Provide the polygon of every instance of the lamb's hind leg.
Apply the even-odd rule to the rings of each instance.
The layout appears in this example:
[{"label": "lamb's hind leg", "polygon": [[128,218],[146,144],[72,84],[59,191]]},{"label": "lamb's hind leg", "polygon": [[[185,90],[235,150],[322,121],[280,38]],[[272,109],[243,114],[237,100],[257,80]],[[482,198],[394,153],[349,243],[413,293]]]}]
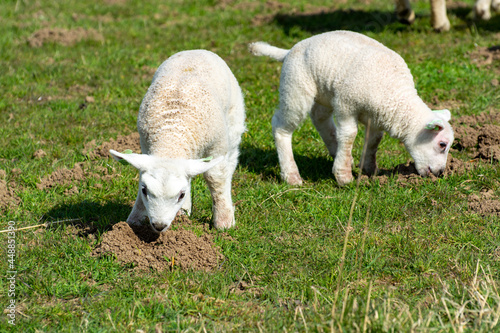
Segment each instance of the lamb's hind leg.
[{"label": "lamb's hind leg", "polygon": [[357,120],[353,117],[343,117],[337,119],[338,125],[336,134],[338,145],[337,153],[334,162],[332,171],[339,185],[342,186],[352,181],[353,180],[352,171],[352,149],[355,138],[357,134]]},{"label": "lamb's hind leg", "polygon": [[313,107],[311,113],[311,119],[315,127],[319,133],[326,146],[330,154],[334,159],[337,151],[336,129],[332,115],[332,110],[316,103]]},{"label": "lamb's hind leg", "polygon": [[238,152],[228,153],[225,160],[204,173],[204,177],[211,193],[213,206],[212,205],[214,227],[218,229],[224,229],[229,228],[235,225],[234,209],[231,196],[231,185],[232,177],[237,165]]},{"label": "lamb's hind leg", "polygon": [[[281,172],[281,178],[291,185],[302,185],[303,181],[301,177],[293,155],[292,144],[292,135],[294,131],[310,111],[314,103],[314,97],[302,95],[288,96],[280,92],[280,108],[277,110],[272,119],[273,134],[278,155]],[[288,100],[293,100],[293,103],[287,103]]]}]

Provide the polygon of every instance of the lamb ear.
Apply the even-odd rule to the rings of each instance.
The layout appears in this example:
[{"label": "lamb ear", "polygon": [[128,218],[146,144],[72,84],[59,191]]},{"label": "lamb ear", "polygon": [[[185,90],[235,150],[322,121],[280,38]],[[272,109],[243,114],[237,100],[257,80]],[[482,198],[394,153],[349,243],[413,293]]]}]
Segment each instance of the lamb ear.
[{"label": "lamb ear", "polygon": [[445,121],[449,122],[451,118],[451,113],[448,109],[444,109],[442,110],[433,110],[433,111],[437,117]]},{"label": "lamb ear", "polygon": [[187,176],[192,177],[197,176],[195,175],[201,174],[207,171],[219,163],[224,159],[224,156],[220,156],[216,158],[209,158],[197,159],[185,160],[185,171]]},{"label": "lamb ear", "polygon": [[425,127],[427,130],[440,131],[444,129],[444,123],[443,119],[435,119],[427,123]]},{"label": "lamb ear", "polygon": [[129,150],[124,151],[124,153],[120,153],[116,151],[111,149],[109,151],[112,157],[117,161],[123,164],[127,164],[127,163],[140,170],[143,170],[152,165],[154,161],[154,157],[144,154],[137,154],[133,153]]}]

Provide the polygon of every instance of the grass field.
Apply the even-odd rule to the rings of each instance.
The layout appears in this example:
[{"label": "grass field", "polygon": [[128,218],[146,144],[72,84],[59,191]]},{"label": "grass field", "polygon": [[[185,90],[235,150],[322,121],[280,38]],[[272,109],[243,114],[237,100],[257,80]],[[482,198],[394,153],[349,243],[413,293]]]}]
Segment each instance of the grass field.
[{"label": "grass field", "polygon": [[[421,98],[435,108],[450,107],[455,120],[462,116],[498,113],[500,105],[500,61],[493,57],[486,65],[475,63],[474,53],[500,44],[500,14],[485,22],[473,22],[469,15],[474,1],[449,2],[450,33],[434,33],[431,28],[428,1],[412,1],[418,19],[412,27],[395,21],[392,0],[349,1],[150,1],[116,0],[94,1],[37,1],[21,0],[0,2],[0,137],[0,230],[71,220],[43,227],[0,234],[1,262],[0,303],[4,311],[0,318],[0,332],[219,332],[223,331],[372,332],[500,332],[500,211],[484,213],[470,208],[470,198],[474,196],[498,203],[500,192],[500,168],[498,160],[476,159],[472,151],[452,149],[453,158],[474,164],[473,168],[437,179],[398,180],[395,175],[382,182],[376,178],[340,188],[331,173],[332,160],[309,119],[294,135],[294,153],[305,184],[301,187],[290,187],[279,179],[279,167],[271,132],[271,118],[278,101],[280,63],[250,55],[246,43],[261,40],[286,48],[314,34],[337,29],[353,30],[368,35],[399,53],[410,67]],[[193,231],[212,234],[225,259],[218,269],[208,272],[175,268],[164,272],[134,270],[110,257],[96,258],[90,255],[103,233],[128,216],[137,190],[137,171],[107,158],[91,158],[84,152],[93,139],[96,145],[135,132],[137,111],[156,68],[172,54],[186,49],[208,49],[220,55],[232,69],[245,95],[248,130],[242,139],[240,163],[233,179],[237,228],[223,232],[202,227],[211,220],[211,199],[202,177],[193,179]],[[402,144],[386,135],[379,148],[379,168],[390,171],[412,159]],[[79,165],[85,172],[83,177],[49,178],[59,170],[72,170]],[[360,130],[353,151],[355,162],[360,160],[363,138]],[[78,231],[88,224],[97,228],[89,237]],[[15,258],[8,244],[15,238]]]}]

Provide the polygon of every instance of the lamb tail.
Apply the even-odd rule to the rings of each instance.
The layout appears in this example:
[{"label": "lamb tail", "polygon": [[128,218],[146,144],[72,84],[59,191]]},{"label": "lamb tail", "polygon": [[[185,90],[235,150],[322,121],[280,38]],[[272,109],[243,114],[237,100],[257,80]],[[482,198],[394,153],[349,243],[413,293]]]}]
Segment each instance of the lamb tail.
[{"label": "lamb tail", "polygon": [[283,62],[285,58],[289,51],[289,50],[279,48],[271,45],[265,42],[255,42],[248,45],[250,51],[253,55],[260,56],[267,56],[277,60]]}]

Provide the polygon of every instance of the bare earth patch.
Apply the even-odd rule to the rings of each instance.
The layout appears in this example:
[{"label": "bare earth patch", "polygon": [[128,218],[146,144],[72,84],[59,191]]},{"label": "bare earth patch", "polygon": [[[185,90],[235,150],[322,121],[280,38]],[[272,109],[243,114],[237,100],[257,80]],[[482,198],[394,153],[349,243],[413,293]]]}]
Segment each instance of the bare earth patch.
[{"label": "bare earth patch", "polygon": [[[114,175],[109,174],[108,169],[104,167],[94,166],[93,167],[98,173],[92,172],[84,162],[74,164],[76,165],[71,169],[66,168],[62,168],[58,169],[51,174],[44,177],[36,185],[39,190],[47,189],[48,188],[52,188],[58,185],[68,185],[74,182],[81,181],[88,178],[92,178],[99,179],[107,181],[111,179]],[[67,191],[66,194],[70,195],[79,192],[75,185],[71,190]]]},{"label": "bare earth patch", "polygon": [[476,116],[466,116],[459,118],[456,122],[461,126],[454,126],[455,136],[455,148],[459,150],[468,150],[473,154],[474,158],[478,158],[496,162],[500,161],[500,125],[500,113],[496,112],[497,113],[486,113]]},{"label": "bare earth patch", "polygon": [[30,46],[35,48],[43,46],[44,43],[51,42],[61,44],[65,46],[70,46],[75,44],[83,40],[103,41],[104,37],[100,33],[93,29],[85,29],[80,27],[75,29],[51,28],[44,28],[37,31],[32,34],[28,39],[28,43]]},{"label": "bare earth patch", "polygon": [[495,195],[493,190],[489,189],[481,192],[478,194],[471,194],[468,198],[468,205],[469,211],[473,211],[477,213],[482,216],[486,216],[491,215],[500,217],[500,201]]},{"label": "bare earth patch", "polygon": [[[494,64],[494,62],[498,62],[500,59],[500,44],[495,46],[487,47],[477,47],[474,51],[470,52],[471,62],[475,64],[479,67],[485,66],[488,68],[492,67],[490,65]],[[499,70],[497,67],[497,73]]]},{"label": "bare earth patch", "polygon": [[113,149],[120,152],[129,149],[137,153],[141,152],[140,144],[140,140],[139,133],[136,132],[129,135],[123,136],[118,136],[116,140],[111,138],[109,142],[105,142],[98,146],[97,145],[95,139],[86,144],[83,151],[83,154],[88,156],[91,159],[105,158],[109,157],[109,150]]},{"label": "bare earth patch", "polygon": [[[214,269],[225,259],[213,242],[211,235],[207,234],[198,237],[193,232],[180,227],[176,230],[169,229],[159,235],[153,232],[149,226],[130,226],[125,222],[119,222],[113,226],[112,230],[103,234],[101,243],[93,250],[92,255],[97,257],[108,254],[114,255],[117,260],[125,264],[132,264],[134,269],[141,270],[153,269],[159,271],[171,269],[176,266],[186,269],[191,269],[207,271]],[[190,223],[189,219],[184,215],[177,218],[175,222],[179,220],[183,223]]]},{"label": "bare earth patch", "polygon": [[20,199],[18,197],[15,192],[16,185],[13,182],[7,183],[8,182],[0,178],[0,211],[6,209],[11,208],[16,206],[20,203]]}]

